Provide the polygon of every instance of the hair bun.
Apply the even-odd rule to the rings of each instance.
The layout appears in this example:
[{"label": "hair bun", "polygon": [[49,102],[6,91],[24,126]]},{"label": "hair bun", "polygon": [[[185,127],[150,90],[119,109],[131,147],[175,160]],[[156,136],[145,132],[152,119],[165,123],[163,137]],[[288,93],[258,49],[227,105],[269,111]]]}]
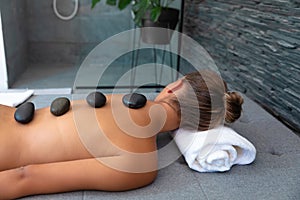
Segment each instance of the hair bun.
[{"label": "hair bun", "polygon": [[231,123],[235,121],[241,116],[242,106],[242,105],[244,101],[241,95],[236,92],[229,92],[225,94],[226,100],[226,111],[225,120],[227,123]]}]

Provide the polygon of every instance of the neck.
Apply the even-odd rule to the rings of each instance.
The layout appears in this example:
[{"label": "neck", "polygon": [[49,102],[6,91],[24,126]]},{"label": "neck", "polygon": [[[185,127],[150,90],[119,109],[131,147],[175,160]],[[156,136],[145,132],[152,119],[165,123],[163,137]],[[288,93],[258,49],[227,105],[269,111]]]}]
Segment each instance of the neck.
[{"label": "neck", "polygon": [[175,109],[169,102],[165,101],[160,101],[156,102],[161,105],[165,110],[167,114],[167,119],[163,128],[161,131],[161,132],[165,132],[174,130],[178,128],[180,123],[180,119],[179,118],[176,110]]}]

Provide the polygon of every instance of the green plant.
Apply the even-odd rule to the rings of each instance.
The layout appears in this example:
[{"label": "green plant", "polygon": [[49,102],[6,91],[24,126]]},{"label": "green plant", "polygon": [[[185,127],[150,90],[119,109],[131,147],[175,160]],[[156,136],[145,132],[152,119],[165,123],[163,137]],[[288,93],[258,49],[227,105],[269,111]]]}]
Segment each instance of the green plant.
[{"label": "green plant", "polygon": [[[142,18],[143,18],[146,13],[146,12],[150,12],[150,16],[152,21],[155,22],[157,21],[160,15],[163,8],[168,8],[168,6],[175,0],[106,0],[106,5],[116,6],[121,10],[125,9],[127,6],[132,5],[132,10],[134,14],[134,20],[137,25],[141,25]],[[92,0],[92,8],[93,8],[102,0]]]}]

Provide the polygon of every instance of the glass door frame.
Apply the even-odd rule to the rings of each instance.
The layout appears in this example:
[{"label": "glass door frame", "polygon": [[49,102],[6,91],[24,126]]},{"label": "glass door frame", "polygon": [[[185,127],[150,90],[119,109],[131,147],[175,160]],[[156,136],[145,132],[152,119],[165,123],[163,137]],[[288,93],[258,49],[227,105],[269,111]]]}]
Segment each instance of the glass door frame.
[{"label": "glass door frame", "polygon": [[7,68],[6,61],[5,50],[3,34],[2,21],[1,14],[1,10],[0,12],[0,91],[7,90],[8,88],[8,79]]}]

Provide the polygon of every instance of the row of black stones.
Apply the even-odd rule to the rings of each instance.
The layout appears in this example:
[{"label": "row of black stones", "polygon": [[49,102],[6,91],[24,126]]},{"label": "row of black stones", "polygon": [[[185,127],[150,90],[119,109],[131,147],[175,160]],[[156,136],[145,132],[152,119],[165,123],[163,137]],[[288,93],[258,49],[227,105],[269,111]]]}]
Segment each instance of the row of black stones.
[{"label": "row of black stones", "polygon": [[[130,93],[132,94],[127,94],[123,96],[122,101],[124,105],[132,109],[138,109],[144,107],[147,101],[146,97],[144,95],[136,93]],[[100,108],[104,106],[106,102],[106,98],[105,95],[100,92],[92,92],[87,96],[86,100],[89,105],[95,108]]]},{"label": "row of black stones", "polygon": [[[20,123],[25,124],[29,123],[33,119],[34,115],[35,107],[33,103],[31,102],[26,102],[16,109],[14,116],[15,120]],[[130,93],[132,94],[127,94],[123,96],[122,100],[123,104],[129,108],[134,109],[138,109],[144,107],[147,101],[146,97],[144,95],[136,93]],[[65,97],[59,97],[61,98],[56,98],[51,104],[50,108],[50,112],[55,116],[61,116],[68,112],[70,108],[71,104],[69,99]],[[107,100],[104,94],[100,92],[91,92],[86,98],[87,103],[92,107],[96,108],[100,108],[104,106],[106,104],[106,100]]]}]

